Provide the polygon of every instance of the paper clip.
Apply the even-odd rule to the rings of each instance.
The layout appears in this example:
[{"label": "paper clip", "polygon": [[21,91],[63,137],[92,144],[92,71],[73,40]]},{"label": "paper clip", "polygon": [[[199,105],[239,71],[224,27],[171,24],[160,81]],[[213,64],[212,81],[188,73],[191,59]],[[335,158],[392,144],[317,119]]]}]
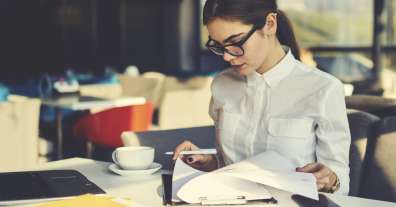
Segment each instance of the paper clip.
[{"label": "paper clip", "polygon": [[226,197],[214,198],[201,197],[199,198],[201,202],[200,204],[203,205],[242,205],[247,204],[247,201],[245,196],[234,196],[230,197]]}]

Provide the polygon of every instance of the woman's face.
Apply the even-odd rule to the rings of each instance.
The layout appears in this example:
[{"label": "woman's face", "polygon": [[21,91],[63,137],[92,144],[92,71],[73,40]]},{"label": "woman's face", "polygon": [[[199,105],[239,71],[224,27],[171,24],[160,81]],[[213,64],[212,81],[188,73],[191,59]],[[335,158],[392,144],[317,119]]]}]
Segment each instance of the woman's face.
[{"label": "woman's face", "polygon": [[[271,49],[275,47],[275,35],[268,35],[272,31],[266,26],[261,29],[256,30],[250,37],[242,46],[244,50],[244,55],[239,57],[231,55],[225,52],[223,56],[223,59],[231,64],[232,68],[242,75],[247,75],[259,69],[265,62],[267,60],[270,53]],[[207,26],[208,31],[211,39],[223,45],[237,42],[245,37],[253,27],[252,25],[247,25],[242,23],[238,21],[233,21],[217,18],[210,22]]]}]

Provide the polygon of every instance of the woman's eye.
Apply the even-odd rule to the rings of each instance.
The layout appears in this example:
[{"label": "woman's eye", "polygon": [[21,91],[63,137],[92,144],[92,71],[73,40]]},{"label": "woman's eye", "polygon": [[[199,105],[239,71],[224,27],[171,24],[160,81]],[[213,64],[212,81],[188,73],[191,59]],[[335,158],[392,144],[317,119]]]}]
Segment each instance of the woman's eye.
[{"label": "woman's eye", "polygon": [[231,39],[229,43],[232,44],[238,43],[240,40],[238,39],[233,39],[232,41]]}]

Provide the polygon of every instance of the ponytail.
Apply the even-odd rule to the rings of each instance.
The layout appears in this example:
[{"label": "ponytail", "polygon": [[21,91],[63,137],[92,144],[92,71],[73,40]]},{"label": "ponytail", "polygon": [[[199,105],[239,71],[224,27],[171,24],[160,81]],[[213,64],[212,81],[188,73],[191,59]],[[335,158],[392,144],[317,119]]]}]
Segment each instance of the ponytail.
[{"label": "ponytail", "polygon": [[291,50],[296,59],[300,60],[300,49],[297,42],[291,22],[284,12],[278,9],[277,12],[277,21],[278,25],[277,32],[277,37],[281,44],[290,47]]}]

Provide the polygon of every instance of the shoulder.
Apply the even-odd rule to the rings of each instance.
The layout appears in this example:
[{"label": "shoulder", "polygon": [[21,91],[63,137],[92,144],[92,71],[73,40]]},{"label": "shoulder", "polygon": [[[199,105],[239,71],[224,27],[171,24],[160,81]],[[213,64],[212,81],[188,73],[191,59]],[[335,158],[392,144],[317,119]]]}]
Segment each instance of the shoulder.
[{"label": "shoulder", "polygon": [[212,83],[212,85],[216,85],[225,83],[230,84],[234,83],[243,82],[244,80],[243,76],[242,76],[237,73],[231,68],[227,68],[216,75]]},{"label": "shoulder", "polygon": [[236,90],[243,87],[246,82],[245,78],[237,73],[232,68],[228,68],[216,75],[212,82],[211,87],[211,88],[213,95],[224,92],[225,91]]},{"label": "shoulder", "polygon": [[304,83],[309,87],[313,87],[318,89],[327,90],[328,90],[335,87],[338,88],[343,88],[343,83],[338,79],[332,75],[312,66],[309,66],[299,61],[296,61],[295,69],[293,71],[294,74],[290,77],[293,77],[299,80],[299,84]]}]

